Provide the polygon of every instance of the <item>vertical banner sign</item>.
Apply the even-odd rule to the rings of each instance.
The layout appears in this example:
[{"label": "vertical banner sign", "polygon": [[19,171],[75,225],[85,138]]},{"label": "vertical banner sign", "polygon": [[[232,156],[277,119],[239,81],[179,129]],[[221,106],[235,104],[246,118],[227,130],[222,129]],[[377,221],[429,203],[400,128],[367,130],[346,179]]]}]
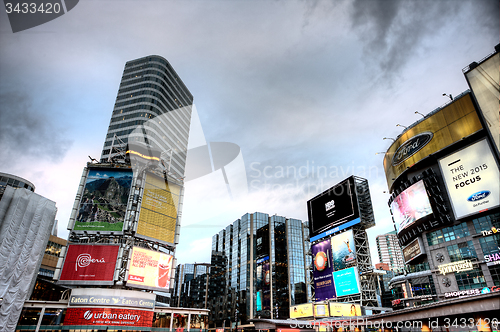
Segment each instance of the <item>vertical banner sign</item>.
[{"label": "vertical banner sign", "polygon": [[313,274],[314,278],[315,295],[316,301],[320,301],[335,298],[336,294],[332,276],[333,268],[331,252],[331,244],[329,239],[316,244],[311,247],[313,258],[314,270]]},{"label": "vertical banner sign", "polygon": [[500,175],[498,167],[487,141],[484,139],[461,150],[439,160],[439,164],[445,181],[447,191],[451,200],[454,214],[457,220],[463,217],[500,206]]},{"label": "vertical banner sign", "polygon": [[137,247],[133,247],[130,263],[127,281],[127,286],[165,291],[168,291],[170,287],[170,278],[172,266],[173,256],[163,253],[149,250]]},{"label": "vertical banner sign", "polygon": [[353,232],[354,231],[350,230],[335,236],[330,239],[331,243],[333,263],[333,268],[335,271],[351,267],[356,265],[356,256],[354,240]]}]

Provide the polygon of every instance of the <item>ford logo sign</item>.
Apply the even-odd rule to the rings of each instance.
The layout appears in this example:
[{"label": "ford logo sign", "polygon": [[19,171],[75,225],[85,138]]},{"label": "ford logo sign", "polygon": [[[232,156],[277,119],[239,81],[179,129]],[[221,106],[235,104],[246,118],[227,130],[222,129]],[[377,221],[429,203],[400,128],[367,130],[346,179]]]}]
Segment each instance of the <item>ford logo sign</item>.
[{"label": "ford logo sign", "polygon": [[404,161],[409,158],[420,150],[431,141],[433,137],[433,133],[429,132],[424,132],[413,137],[404,142],[395,152],[392,161],[392,166],[396,166],[400,164]]},{"label": "ford logo sign", "polygon": [[475,193],[468,197],[467,200],[468,201],[473,202],[481,200],[485,198],[490,195],[490,191],[482,191]]}]

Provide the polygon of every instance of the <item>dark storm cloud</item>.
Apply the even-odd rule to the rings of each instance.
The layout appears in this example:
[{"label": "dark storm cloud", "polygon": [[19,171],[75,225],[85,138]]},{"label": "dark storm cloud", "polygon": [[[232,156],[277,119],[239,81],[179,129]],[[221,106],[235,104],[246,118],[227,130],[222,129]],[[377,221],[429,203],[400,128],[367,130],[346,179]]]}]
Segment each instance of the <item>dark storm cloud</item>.
[{"label": "dark storm cloud", "polygon": [[4,166],[17,160],[23,156],[36,157],[53,161],[58,161],[62,159],[72,143],[63,136],[64,131],[55,124],[55,119],[47,115],[51,113],[43,110],[35,109],[34,104],[30,97],[21,92],[11,92],[1,91],[0,96],[0,158]]},{"label": "dark storm cloud", "polygon": [[419,1],[410,1],[388,0],[377,1],[355,0],[352,4],[351,14],[352,26],[363,43],[365,53],[371,58],[375,59],[381,72],[381,76],[386,79],[392,79],[411,60],[413,55],[420,55],[423,39],[439,35],[440,31],[456,20],[463,20],[464,29],[468,29],[468,23],[477,22],[485,27],[484,34],[498,33],[498,0],[468,1],[450,1],[446,0],[436,1],[425,0]]}]

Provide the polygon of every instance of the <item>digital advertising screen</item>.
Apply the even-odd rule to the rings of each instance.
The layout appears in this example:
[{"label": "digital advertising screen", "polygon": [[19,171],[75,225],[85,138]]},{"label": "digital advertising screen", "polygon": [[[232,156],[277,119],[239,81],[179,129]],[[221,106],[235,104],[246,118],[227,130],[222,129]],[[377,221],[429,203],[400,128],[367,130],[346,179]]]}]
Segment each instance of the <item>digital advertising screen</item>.
[{"label": "digital advertising screen", "polygon": [[170,287],[170,280],[173,260],[173,256],[161,252],[149,250],[137,247],[133,247],[130,259],[127,281],[127,286],[132,287],[164,291],[168,291]]},{"label": "digital advertising screen", "polygon": [[328,309],[328,305],[326,304],[315,304],[314,307],[314,313],[315,317],[327,317],[329,316]]},{"label": "digital advertising screen", "polygon": [[344,269],[350,267],[355,266],[357,262],[353,232],[354,231],[350,230],[334,236],[330,239],[332,251],[332,257],[333,267],[334,271]]},{"label": "digital advertising screen", "polygon": [[420,237],[418,237],[409,244],[404,248],[403,249],[403,254],[405,262],[406,264],[414,259],[419,257],[425,253],[424,251],[424,247],[422,241]]},{"label": "digital advertising screen", "polygon": [[311,303],[307,303],[305,304],[298,305],[292,306],[290,308],[290,318],[296,318],[313,317],[314,314],[313,309],[313,304]]},{"label": "digital advertising screen", "polygon": [[80,202],[78,214],[74,225],[73,230],[78,231],[122,231],[133,176],[132,169],[127,169],[121,170],[117,169],[95,168],[89,168],[87,178]]},{"label": "digital advertising screen", "polygon": [[158,176],[151,173],[147,173],[137,229],[136,234],[171,244],[173,244],[175,239],[175,231],[177,220],[177,210],[179,202],[181,187]]},{"label": "digital advertising screen", "polygon": [[256,267],[256,271],[257,275],[256,282],[256,290],[258,294],[256,301],[256,305],[257,311],[264,310],[271,310],[270,303],[271,294],[270,283],[270,268],[269,255],[268,257],[258,260]]},{"label": "digital advertising screen", "polygon": [[352,220],[359,218],[359,213],[356,192],[355,194],[354,178],[350,177],[324,192],[308,201],[307,203],[311,238]]},{"label": "digital advertising screen", "polygon": [[333,268],[331,252],[331,244],[329,239],[313,245],[311,248],[314,268],[313,272],[315,292],[316,301],[320,301],[335,298],[336,294],[332,276]]},{"label": "digital advertising screen", "polygon": [[361,307],[359,304],[345,303],[330,302],[329,304],[330,316],[333,317],[345,317],[360,316],[362,315],[361,311]]},{"label": "digital advertising screen", "polygon": [[119,248],[119,245],[92,245],[70,244],[67,250],[59,281],[59,283],[68,284],[113,284],[114,275]]},{"label": "digital advertising screen", "polygon": [[398,233],[420,219],[433,213],[427,193],[422,179],[409,187],[399,194],[393,201],[390,206],[391,211],[397,228]]},{"label": "digital advertising screen", "polygon": [[442,172],[448,194],[450,198],[454,215],[458,219],[500,206],[500,173],[489,145],[487,141],[484,139],[439,160],[439,164]]},{"label": "digital advertising screen", "polygon": [[333,272],[333,276],[335,288],[338,297],[348,295],[356,294],[360,293],[359,280],[359,276],[358,272],[357,267],[353,267]]}]

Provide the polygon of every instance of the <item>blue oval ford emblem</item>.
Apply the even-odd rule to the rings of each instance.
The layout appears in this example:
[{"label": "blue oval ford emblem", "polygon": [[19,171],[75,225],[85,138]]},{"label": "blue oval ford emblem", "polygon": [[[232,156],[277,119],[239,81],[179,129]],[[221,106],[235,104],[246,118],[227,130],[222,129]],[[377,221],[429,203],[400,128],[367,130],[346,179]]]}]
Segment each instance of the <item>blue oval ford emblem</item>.
[{"label": "blue oval ford emblem", "polygon": [[433,133],[429,132],[424,132],[413,137],[404,142],[395,152],[392,161],[392,166],[396,166],[398,165],[416,153],[426,145],[430,142],[433,137]]},{"label": "blue oval ford emblem", "polygon": [[473,202],[481,200],[485,198],[490,195],[490,191],[481,191],[476,193],[475,193],[471,195],[471,196],[467,198],[467,201]]}]

